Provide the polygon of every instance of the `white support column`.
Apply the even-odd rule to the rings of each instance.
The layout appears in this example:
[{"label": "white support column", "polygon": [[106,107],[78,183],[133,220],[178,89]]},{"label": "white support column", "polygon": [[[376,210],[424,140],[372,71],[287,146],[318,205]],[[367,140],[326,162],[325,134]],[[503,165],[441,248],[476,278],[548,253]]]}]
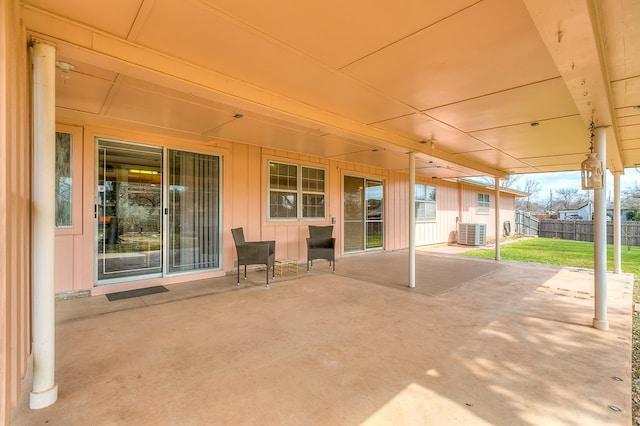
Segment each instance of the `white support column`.
[{"label": "white support column", "polygon": [[[606,179],[604,179],[604,185],[602,189],[594,190],[594,293],[595,315],[593,319],[593,327],[600,330],[609,330],[609,325],[607,314],[607,251],[606,192]],[[602,127],[595,128],[595,151],[602,161],[603,167],[603,171],[606,175],[606,129]]]},{"label": "white support column", "polygon": [[501,231],[500,222],[500,179],[496,175],[495,180],[495,235],[496,239],[495,246],[495,260],[500,261],[500,235]]},{"label": "white support column", "polygon": [[416,254],[415,231],[415,226],[416,222],[415,215],[415,175],[416,171],[415,152],[409,152],[409,207],[408,205],[409,212],[409,288],[415,288],[415,276]]},{"label": "white support column", "polygon": [[34,45],[32,52],[33,58],[33,193],[32,208],[33,230],[33,389],[30,395],[30,408],[37,409],[49,406],[57,400],[58,390],[55,380],[55,297],[54,280],[55,222],[55,59],[56,50],[54,46],[39,42]]},{"label": "white support column", "polygon": [[621,172],[613,172],[614,182],[614,198],[613,221],[613,234],[614,256],[614,273],[619,274],[622,272],[621,265],[621,211],[620,188],[620,178]]}]

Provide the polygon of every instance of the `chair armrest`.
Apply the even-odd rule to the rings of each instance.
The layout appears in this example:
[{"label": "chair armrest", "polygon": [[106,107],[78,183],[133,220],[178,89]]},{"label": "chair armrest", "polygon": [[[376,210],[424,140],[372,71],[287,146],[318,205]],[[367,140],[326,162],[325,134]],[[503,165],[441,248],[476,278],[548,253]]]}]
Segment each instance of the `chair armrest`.
[{"label": "chair armrest", "polygon": [[266,240],[264,241],[258,241],[246,242],[245,245],[252,245],[261,246],[259,247],[267,246],[269,249],[269,254],[275,254],[275,241],[270,241]]},{"label": "chair armrest", "polygon": [[307,248],[335,248],[335,238],[307,238]]}]

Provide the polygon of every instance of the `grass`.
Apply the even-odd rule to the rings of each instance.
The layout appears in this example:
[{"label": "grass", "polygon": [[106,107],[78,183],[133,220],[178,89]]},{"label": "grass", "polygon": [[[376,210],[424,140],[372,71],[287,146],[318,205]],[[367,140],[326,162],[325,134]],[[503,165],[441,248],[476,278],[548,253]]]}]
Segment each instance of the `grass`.
[{"label": "grass", "polygon": [[[539,263],[590,269],[594,269],[594,244],[590,242],[575,241],[544,238],[531,238],[500,246],[500,259]],[[640,275],[640,247],[625,247],[621,248],[621,260],[623,272]],[[489,258],[493,259],[495,255],[494,250],[473,250],[463,254],[467,256]],[[613,245],[607,245],[608,270],[613,272]]]},{"label": "grass", "polygon": [[[500,255],[502,259],[593,269],[594,265],[594,244],[589,242],[540,238],[517,241],[501,246]],[[633,424],[640,424],[640,313],[634,312],[632,330],[632,380],[631,389],[632,399],[632,412]],[[633,273],[635,277],[633,297],[634,303],[640,303],[640,247],[631,247],[623,246],[621,250],[621,263],[622,271],[626,273]],[[474,250],[463,254],[467,256],[489,258],[493,259],[495,255],[494,250]],[[613,245],[607,245],[608,270],[613,271]]]}]

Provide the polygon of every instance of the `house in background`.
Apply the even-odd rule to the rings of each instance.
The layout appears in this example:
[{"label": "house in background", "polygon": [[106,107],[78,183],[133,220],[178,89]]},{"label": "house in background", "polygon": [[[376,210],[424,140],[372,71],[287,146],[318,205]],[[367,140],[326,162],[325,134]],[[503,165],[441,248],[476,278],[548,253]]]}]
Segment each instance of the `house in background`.
[{"label": "house in background", "polygon": [[[626,208],[621,205],[620,213],[620,217],[621,221],[637,220],[638,210],[634,208]],[[614,208],[613,203],[607,204],[607,215],[610,219],[614,217]]]},{"label": "house in background", "polygon": [[[590,202],[576,209],[558,210],[558,219],[563,220],[593,220],[593,204]],[[620,213],[620,217],[621,221],[629,221],[629,215],[635,218],[636,210],[632,209],[621,208]],[[614,215],[614,210],[613,203],[607,204],[606,214],[608,218],[607,220],[612,220]]]},{"label": "house in background", "polygon": [[592,220],[593,216],[593,205],[590,201],[588,203],[576,209],[572,209],[558,210],[557,215],[559,220],[565,220],[569,219],[574,220]]}]

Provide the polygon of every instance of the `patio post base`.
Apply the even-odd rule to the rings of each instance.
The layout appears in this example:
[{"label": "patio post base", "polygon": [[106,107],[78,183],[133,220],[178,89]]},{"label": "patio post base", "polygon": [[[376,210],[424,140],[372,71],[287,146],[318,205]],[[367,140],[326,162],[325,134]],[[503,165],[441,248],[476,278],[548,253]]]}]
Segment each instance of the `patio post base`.
[{"label": "patio post base", "polygon": [[605,321],[594,318],[593,321],[593,327],[599,330],[605,331],[609,330],[609,322],[605,320]]}]

